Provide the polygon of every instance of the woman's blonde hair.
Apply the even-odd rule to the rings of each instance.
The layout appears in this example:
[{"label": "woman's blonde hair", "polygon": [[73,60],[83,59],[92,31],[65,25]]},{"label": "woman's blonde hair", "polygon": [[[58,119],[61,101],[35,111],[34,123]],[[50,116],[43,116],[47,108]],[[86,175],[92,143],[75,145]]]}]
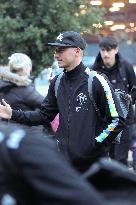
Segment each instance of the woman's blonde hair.
[{"label": "woman's blonde hair", "polygon": [[32,68],[32,62],[30,58],[25,54],[21,53],[16,53],[12,54],[8,59],[9,59],[9,67],[10,71],[17,71],[23,68],[33,69]]}]

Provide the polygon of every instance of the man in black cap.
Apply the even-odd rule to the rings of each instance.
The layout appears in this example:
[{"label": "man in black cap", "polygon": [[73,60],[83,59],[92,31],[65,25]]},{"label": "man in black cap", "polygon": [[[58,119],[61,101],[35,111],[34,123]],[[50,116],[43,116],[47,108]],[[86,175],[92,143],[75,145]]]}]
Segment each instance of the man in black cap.
[{"label": "man in black cap", "polygon": [[4,105],[0,105],[0,117],[15,120],[15,121],[29,125],[36,125],[48,123],[53,120],[57,113],[60,113],[59,126],[56,135],[56,141],[58,145],[58,148],[62,153],[72,164],[76,169],[82,172],[89,168],[90,165],[101,157],[105,155],[107,143],[115,138],[122,129],[124,125],[124,119],[118,102],[112,88],[104,77],[96,73],[96,75],[93,79],[92,86],[92,91],[93,98],[101,116],[101,121],[98,117],[93,101],[89,96],[88,87],[88,74],[90,70],[84,66],[82,62],[83,52],[86,46],[85,41],[79,33],[72,31],[67,31],[59,34],[54,43],[48,43],[49,46],[55,46],[55,52],[54,57],[57,59],[59,67],[64,68],[63,74],[60,80],[56,98],[55,91],[55,83],[60,76],[57,76],[51,81],[47,96],[43,102],[39,110],[33,112],[13,111],[8,104],[3,100]]},{"label": "man in black cap", "polygon": [[[119,52],[119,48],[117,40],[112,36],[109,35],[102,38],[99,43],[100,51],[93,66],[93,70],[102,72],[106,75],[113,86],[114,90],[119,89],[126,92],[127,94],[131,94],[131,90],[134,85],[136,84],[136,80],[134,71],[132,65],[122,58]],[[127,165],[128,152],[130,145],[130,138],[131,126],[134,122],[134,117],[132,109],[132,105],[130,105],[130,109],[129,113],[127,117],[126,125],[120,139],[120,141],[114,141],[111,145],[110,151],[109,153],[110,157],[116,160],[121,162],[126,165]]]}]

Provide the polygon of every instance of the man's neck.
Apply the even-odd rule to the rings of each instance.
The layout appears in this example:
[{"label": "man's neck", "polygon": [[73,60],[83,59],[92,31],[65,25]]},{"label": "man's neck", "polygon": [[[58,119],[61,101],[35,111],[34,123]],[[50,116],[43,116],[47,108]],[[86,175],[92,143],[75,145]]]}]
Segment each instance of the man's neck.
[{"label": "man's neck", "polygon": [[75,69],[81,62],[82,61],[77,61],[79,62],[76,62],[70,66],[66,68],[65,67],[66,72],[70,72],[70,71]]},{"label": "man's neck", "polygon": [[109,64],[105,64],[105,67],[109,69],[110,69],[117,63],[116,62]]}]

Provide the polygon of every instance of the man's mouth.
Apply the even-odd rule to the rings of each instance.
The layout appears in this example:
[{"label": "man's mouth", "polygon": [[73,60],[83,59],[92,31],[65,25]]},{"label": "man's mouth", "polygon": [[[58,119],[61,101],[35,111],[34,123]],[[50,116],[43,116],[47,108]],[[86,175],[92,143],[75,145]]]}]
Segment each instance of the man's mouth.
[{"label": "man's mouth", "polygon": [[110,58],[108,57],[104,57],[105,60],[108,60]]},{"label": "man's mouth", "polygon": [[58,60],[58,63],[62,63],[62,60]]}]

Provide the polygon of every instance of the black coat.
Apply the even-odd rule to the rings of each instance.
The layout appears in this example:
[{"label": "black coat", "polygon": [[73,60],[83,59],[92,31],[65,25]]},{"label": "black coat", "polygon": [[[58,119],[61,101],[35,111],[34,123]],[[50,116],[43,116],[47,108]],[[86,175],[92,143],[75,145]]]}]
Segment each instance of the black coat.
[{"label": "black coat", "polygon": [[[56,77],[51,83],[48,92],[47,96],[43,102],[41,109],[39,111],[31,112],[12,111],[12,119],[22,123],[33,125],[44,124],[52,120],[57,113],[60,112],[60,123],[56,135],[57,142],[61,151],[72,160],[73,164],[77,167],[81,165],[82,167],[86,164],[90,165],[91,161],[95,161],[98,157],[102,156],[103,152],[99,146],[104,143],[97,143],[97,140],[108,141],[113,140],[117,135],[123,128],[124,122],[120,108],[115,95],[112,89],[106,80],[101,78],[98,74],[99,79],[94,77],[93,86],[93,92],[94,98],[101,113],[103,119],[101,123],[97,118],[97,115],[92,102],[90,99],[88,91],[88,75],[85,71],[86,67],[82,63],[73,70],[69,72],[65,72],[63,77],[61,78],[58,90],[57,98],[56,100],[54,88]],[[107,98],[111,96],[111,100]],[[111,108],[114,108],[112,113]]]},{"label": "black coat", "polygon": [[[26,76],[21,76],[17,74],[12,73],[8,71],[4,71],[3,69],[0,69],[0,79],[1,77],[0,84],[0,99],[5,99],[5,100],[9,105],[10,103],[11,108],[15,110],[32,111],[37,109],[40,108],[41,105],[43,101],[44,97],[35,89],[34,84],[32,84],[30,79]],[[52,134],[50,123],[49,123],[45,125],[44,124],[45,132],[48,132]],[[43,130],[43,128],[39,126],[40,129]]]},{"label": "black coat", "polygon": [[[10,104],[10,105],[12,109],[18,110],[20,109],[25,111],[30,110],[36,110],[34,109],[39,108],[44,98],[37,92],[33,84],[31,84],[27,86],[18,86],[13,83],[9,82],[0,81],[0,89],[4,90],[5,88],[4,98],[7,103]],[[8,88],[8,92],[7,90]]]},{"label": "black coat", "polygon": [[[106,68],[102,60],[100,52],[96,58],[94,65],[92,67],[93,70],[98,71],[101,73],[104,73],[108,78],[112,85],[114,89],[119,89],[123,90],[127,93],[131,95],[132,88],[136,85],[136,79],[133,67],[132,65],[122,58],[122,56],[118,53],[116,56],[116,61],[115,65],[111,68]],[[129,140],[130,137],[128,133],[129,133],[129,129],[130,125],[134,123],[134,112],[131,103],[130,108],[126,122],[126,128],[123,133],[121,139],[123,142]],[[122,71],[123,71],[124,74],[121,75]],[[123,75],[123,78],[122,76]]]},{"label": "black coat", "polygon": [[22,78],[20,76],[20,81],[21,85],[17,85],[15,80],[12,77],[12,81],[6,80],[0,80],[0,92],[7,103],[10,104],[11,108],[17,110],[19,110],[20,109],[25,111],[30,110],[34,110],[37,108],[39,108],[44,98],[45,97],[41,96],[39,92],[37,92],[34,86],[31,82],[28,85],[27,80],[26,82],[24,78],[22,82]]},{"label": "black coat", "polygon": [[54,143],[48,139],[45,135],[37,133],[34,129],[27,130],[19,126],[15,127],[9,125],[9,127],[0,124],[0,132],[1,136],[0,145],[0,205],[8,204],[25,205],[91,205],[105,205],[106,202],[102,200],[102,196],[90,185],[82,179],[80,175],[74,171],[58,152]]},{"label": "black coat", "polygon": [[[105,67],[105,65],[104,65],[100,54],[100,52],[96,58],[94,65],[93,64],[92,69],[100,72],[105,74],[108,78],[109,80],[112,84],[114,89],[120,89],[126,91],[126,93],[131,94],[131,91],[134,85],[136,85],[136,79],[133,67],[132,65],[122,58],[120,54],[117,54],[116,57],[116,64],[111,68],[110,69]],[[125,71],[125,75],[123,79],[122,78],[121,74],[121,70]]]}]

